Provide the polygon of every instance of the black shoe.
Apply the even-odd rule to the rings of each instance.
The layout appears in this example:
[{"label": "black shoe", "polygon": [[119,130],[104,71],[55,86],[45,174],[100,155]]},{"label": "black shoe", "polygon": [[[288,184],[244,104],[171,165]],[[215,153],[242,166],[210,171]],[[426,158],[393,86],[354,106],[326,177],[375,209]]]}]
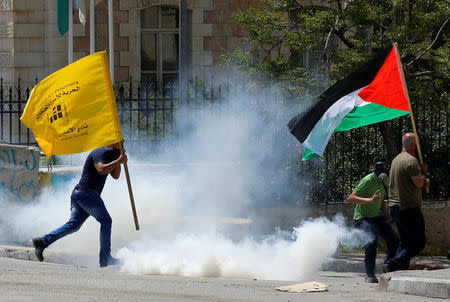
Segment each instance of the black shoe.
[{"label": "black shoe", "polygon": [[117,258],[113,257],[110,255],[105,258],[106,259],[101,259],[100,262],[100,267],[106,267],[112,265],[116,265],[120,264],[120,260]]},{"label": "black shoe", "polygon": [[396,271],[400,269],[398,266],[391,262],[388,262],[383,265],[383,272],[386,273]]},{"label": "black shoe", "polygon": [[364,278],[365,282],[370,283],[379,283],[378,279],[374,276],[367,276]]},{"label": "black shoe", "polygon": [[38,260],[41,262],[44,260],[43,253],[43,252],[46,247],[40,237],[37,237],[32,239],[32,243],[35,248],[35,254]]}]

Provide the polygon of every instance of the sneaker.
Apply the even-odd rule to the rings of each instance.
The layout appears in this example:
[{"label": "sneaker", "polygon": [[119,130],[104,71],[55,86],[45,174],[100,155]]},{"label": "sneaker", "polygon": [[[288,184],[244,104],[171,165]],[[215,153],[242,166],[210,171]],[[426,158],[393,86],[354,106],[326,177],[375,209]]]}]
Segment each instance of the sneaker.
[{"label": "sneaker", "polygon": [[35,248],[35,254],[38,260],[41,262],[44,260],[43,253],[44,249],[46,248],[41,238],[39,237],[37,237],[32,239],[32,243],[34,248]]},{"label": "sneaker", "polygon": [[100,267],[106,267],[112,265],[116,265],[120,264],[120,260],[119,259],[114,257],[110,255],[109,255],[105,258],[107,259],[101,259],[100,262]]},{"label": "sneaker", "polygon": [[365,282],[370,283],[379,283],[378,279],[374,276],[366,276],[364,279]]}]

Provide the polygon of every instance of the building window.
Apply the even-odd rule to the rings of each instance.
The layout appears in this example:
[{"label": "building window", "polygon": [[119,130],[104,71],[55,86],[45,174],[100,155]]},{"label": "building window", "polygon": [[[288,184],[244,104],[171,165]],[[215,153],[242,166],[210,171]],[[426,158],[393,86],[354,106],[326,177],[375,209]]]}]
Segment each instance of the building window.
[{"label": "building window", "polygon": [[178,8],[163,6],[154,6],[141,10],[141,81],[156,83],[159,87],[163,87],[170,83],[174,82],[178,78],[179,68],[179,12]]}]

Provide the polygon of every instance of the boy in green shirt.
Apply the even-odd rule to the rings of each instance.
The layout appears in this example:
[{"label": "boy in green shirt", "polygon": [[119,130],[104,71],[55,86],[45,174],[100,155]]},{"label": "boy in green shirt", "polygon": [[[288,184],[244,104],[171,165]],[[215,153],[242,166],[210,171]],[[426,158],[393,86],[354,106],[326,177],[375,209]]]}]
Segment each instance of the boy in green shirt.
[{"label": "boy in green shirt", "polygon": [[390,225],[386,221],[384,214],[389,215],[384,200],[389,183],[385,167],[385,159],[377,157],[374,161],[372,166],[373,172],[364,177],[359,183],[349,197],[349,201],[356,204],[354,215],[355,226],[369,233],[372,237],[365,247],[365,264],[366,274],[365,281],[369,283],[379,283],[375,275],[376,251],[378,236],[381,236],[386,242],[387,247],[386,256],[386,261],[394,257],[397,250],[399,241],[398,236]]}]

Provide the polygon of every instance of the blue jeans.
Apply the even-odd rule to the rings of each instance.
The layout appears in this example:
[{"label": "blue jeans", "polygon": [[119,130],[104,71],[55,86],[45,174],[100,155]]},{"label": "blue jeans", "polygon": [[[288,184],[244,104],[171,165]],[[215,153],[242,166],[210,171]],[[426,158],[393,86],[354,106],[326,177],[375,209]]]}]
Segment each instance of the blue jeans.
[{"label": "blue jeans", "polygon": [[399,205],[391,206],[390,208],[391,215],[399,231],[400,237],[400,245],[395,257],[388,262],[396,269],[409,269],[410,260],[422,250],[425,246],[426,241],[425,232],[425,223],[423,215],[419,207],[400,210]]},{"label": "blue jeans", "polygon": [[385,220],[384,216],[377,216],[379,217],[367,218],[361,218],[355,221],[355,225],[359,228],[372,235],[372,240],[366,244],[365,249],[365,260],[364,258],[366,272],[367,276],[371,277],[375,277],[375,270],[377,251],[376,251],[378,239],[378,236],[382,237],[386,242],[387,248],[386,254],[386,258],[385,262],[394,257],[398,248],[399,239],[396,233],[390,225]]},{"label": "blue jeans", "polygon": [[45,235],[41,239],[46,247],[61,238],[77,231],[90,215],[94,217],[101,225],[100,232],[100,263],[110,255],[111,237],[111,232],[112,220],[105,206],[103,201],[97,191],[88,189],[86,190],[73,190],[71,197],[71,216],[68,222],[50,233]]}]

